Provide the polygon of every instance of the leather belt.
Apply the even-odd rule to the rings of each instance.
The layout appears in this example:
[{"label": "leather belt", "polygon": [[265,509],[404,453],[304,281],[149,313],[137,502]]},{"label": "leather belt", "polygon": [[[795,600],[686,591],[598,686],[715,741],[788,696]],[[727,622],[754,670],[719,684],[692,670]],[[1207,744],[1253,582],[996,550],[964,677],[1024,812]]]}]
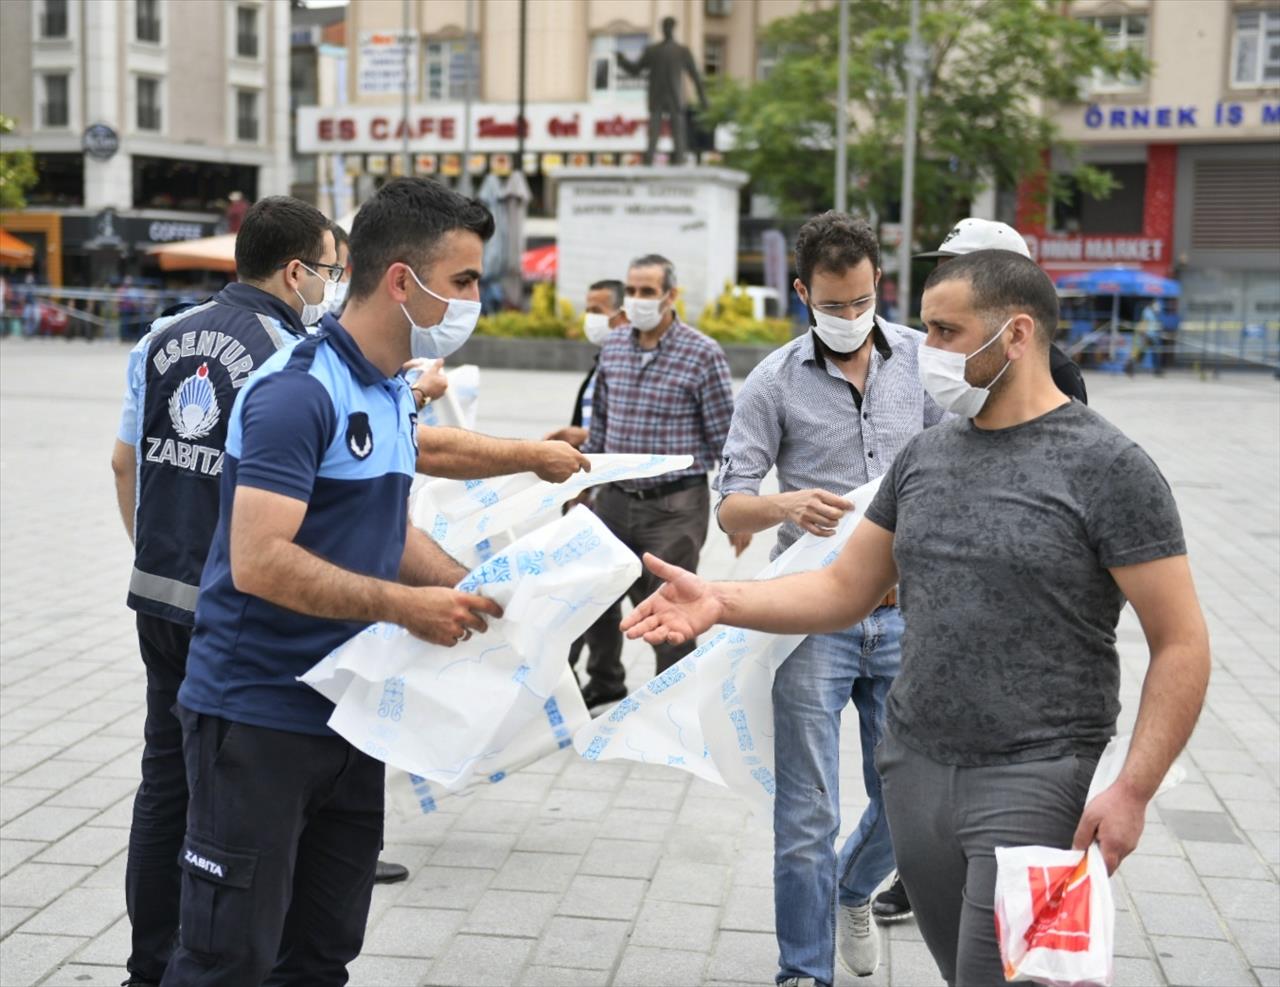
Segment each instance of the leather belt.
[{"label": "leather belt", "polygon": [[636,490],[628,490],[620,486],[616,487],[620,492],[634,499],[644,501],[658,499],[684,490],[706,485],[707,479],[706,474],[692,474],[658,486]]}]

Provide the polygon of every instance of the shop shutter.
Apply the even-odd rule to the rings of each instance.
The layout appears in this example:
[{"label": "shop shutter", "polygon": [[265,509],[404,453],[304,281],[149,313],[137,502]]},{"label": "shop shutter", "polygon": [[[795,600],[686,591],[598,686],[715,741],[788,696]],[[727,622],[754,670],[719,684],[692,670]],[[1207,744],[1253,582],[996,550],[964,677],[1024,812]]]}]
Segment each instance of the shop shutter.
[{"label": "shop shutter", "polygon": [[1194,249],[1221,250],[1280,250],[1280,170],[1274,160],[1216,161],[1195,162],[1191,244]]}]

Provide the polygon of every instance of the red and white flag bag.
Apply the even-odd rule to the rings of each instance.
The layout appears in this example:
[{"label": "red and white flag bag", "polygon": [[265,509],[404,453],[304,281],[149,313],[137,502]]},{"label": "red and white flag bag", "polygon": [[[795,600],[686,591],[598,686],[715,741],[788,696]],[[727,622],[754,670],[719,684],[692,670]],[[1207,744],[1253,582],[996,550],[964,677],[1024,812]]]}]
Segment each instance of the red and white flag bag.
[{"label": "red and white flag bag", "polygon": [[1088,851],[1064,850],[1040,846],[996,848],[997,876],[995,903],[997,933],[1006,981],[1029,980],[1058,987],[1112,984],[1115,907],[1107,871],[1100,849],[1094,843]]}]

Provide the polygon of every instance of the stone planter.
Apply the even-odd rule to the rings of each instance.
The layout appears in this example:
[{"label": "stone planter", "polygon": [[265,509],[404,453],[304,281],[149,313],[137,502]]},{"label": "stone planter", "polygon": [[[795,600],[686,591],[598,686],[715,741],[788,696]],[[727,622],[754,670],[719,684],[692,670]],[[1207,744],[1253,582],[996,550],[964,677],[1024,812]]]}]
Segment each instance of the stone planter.
[{"label": "stone planter", "polygon": [[[537,338],[531,339],[473,335],[463,347],[449,359],[449,364],[456,365],[466,363],[489,368],[587,372],[593,364],[598,348],[582,340]],[[729,345],[723,347],[734,377],[744,377],[773,349],[767,346]]]}]

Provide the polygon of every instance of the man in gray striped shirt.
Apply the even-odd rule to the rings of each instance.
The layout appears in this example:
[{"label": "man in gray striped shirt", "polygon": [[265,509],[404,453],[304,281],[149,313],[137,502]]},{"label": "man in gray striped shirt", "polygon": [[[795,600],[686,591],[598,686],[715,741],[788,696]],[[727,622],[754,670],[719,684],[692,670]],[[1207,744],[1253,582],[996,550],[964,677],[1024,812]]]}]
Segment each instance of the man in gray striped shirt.
[{"label": "man in gray striped shirt", "polygon": [[[757,532],[781,524],[774,558],[804,532],[828,537],[851,504],[839,495],[882,475],[908,439],[945,416],[921,388],[916,359],[923,335],[875,316],[879,271],[879,247],[870,226],[845,214],[827,212],[806,222],[796,237],[796,289],[810,310],[811,331],[773,352],[751,373],[737,398],[719,482],[718,524],[729,534]],[[841,632],[807,637],[778,670],[773,687],[777,788],[775,802],[775,902],[780,984],[811,978],[824,986],[833,983],[835,956],[852,975],[871,975],[879,963],[879,935],[872,920],[870,896],[894,867],[893,852],[872,753],[883,732],[886,694],[900,667],[901,616],[893,592],[866,620]],[[837,855],[840,715],[851,698],[858,712],[868,806],[856,828]],[[776,465],[780,493],[760,494],[761,481]]]}]

